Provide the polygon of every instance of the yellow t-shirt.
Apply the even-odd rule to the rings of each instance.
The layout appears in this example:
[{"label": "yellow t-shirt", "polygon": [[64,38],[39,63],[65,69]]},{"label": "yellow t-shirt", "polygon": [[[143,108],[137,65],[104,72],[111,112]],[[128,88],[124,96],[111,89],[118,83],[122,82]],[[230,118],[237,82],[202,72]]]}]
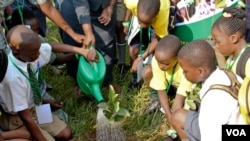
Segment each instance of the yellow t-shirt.
[{"label": "yellow t-shirt", "polygon": [[[236,69],[238,62],[240,58],[240,55],[235,62],[232,60],[231,61],[231,57],[228,57],[228,58],[225,65],[226,67],[224,68],[229,69],[235,73],[236,73]],[[248,58],[248,59],[245,66],[245,75],[246,77],[250,77],[250,58]],[[243,77],[242,79],[244,79]]]},{"label": "yellow t-shirt", "polygon": [[[162,38],[167,35],[168,35],[168,30],[169,18],[170,10],[169,12],[170,6],[170,1],[168,0],[160,0],[161,5],[160,6],[160,10],[156,17],[156,19],[152,24],[152,26],[157,36],[160,36],[158,37]],[[137,8],[138,0],[124,0],[124,2],[128,10],[129,9],[135,17],[136,15],[137,17]]]},{"label": "yellow t-shirt", "polygon": [[[156,59],[153,57],[151,62],[152,68],[153,76],[150,82],[150,87],[156,90],[166,90],[168,85],[169,80],[170,81],[173,69],[173,68],[169,70],[165,71],[162,71],[159,67]],[[190,91],[191,87],[192,87],[192,83],[188,81],[185,77],[183,73],[183,71],[179,64],[177,64],[175,70],[174,74],[173,75],[173,80],[172,85],[177,88],[177,94],[178,94],[182,95],[186,97],[186,91]]]}]

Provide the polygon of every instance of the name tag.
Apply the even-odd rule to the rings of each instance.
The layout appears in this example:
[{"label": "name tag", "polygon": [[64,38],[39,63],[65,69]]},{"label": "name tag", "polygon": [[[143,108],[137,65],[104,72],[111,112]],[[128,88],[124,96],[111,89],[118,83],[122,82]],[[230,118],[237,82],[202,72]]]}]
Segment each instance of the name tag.
[{"label": "name tag", "polygon": [[35,106],[35,109],[37,117],[38,124],[42,124],[51,123],[53,122],[52,112],[51,111],[50,104],[41,104],[43,105]]}]

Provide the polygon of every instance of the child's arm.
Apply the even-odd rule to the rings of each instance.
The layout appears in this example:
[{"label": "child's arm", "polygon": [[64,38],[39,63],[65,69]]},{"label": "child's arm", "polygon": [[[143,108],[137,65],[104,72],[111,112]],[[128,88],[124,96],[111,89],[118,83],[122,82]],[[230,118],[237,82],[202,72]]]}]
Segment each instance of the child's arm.
[{"label": "child's arm", "polygon": [[65,52],[63,53],[74,53],[82,55],[88,60],[91,61],[98,61],[98,59],[96,51],[93,49],[87,49],[81,48],[66,44],[56,43],[50,43],[51,47],[52,45],[52,51],[54,52],[61,53]]},{"label": "child's arm", "polygon": [[[143,60],[147,58],[150,54],[154,53],[154,51],[158,42],[159,38],[158,40],[158,37],[157,37],[153,39],[149,45],[149,46],[145,52],[143,53],[141,57]],[[131,70],[132,72],[136,72],[137,71],[137,67],[140,61],[140,58],[138,57],[134,60]]]},{"label": "child's arm", "polygon": [[168,121],[171,121],[171,113],[169,100],[168,96],[166,92],[166,90],[159,90],[157,91],[158,93],[159,100],[161,104],[161,105],[163,108],[165,112],[166,118],[167,116]]},{"label": "child's arm", "polygon": [[25,109],[27,110],[19,111],[18,113],[24,124],[35,140],[40,141],[46,141],[46,140],[42,133],[38,127],[37,123],[36,123],[32,117],[32,114],[29,109]]},{"label": "child's arm", "polygon": [[175,97],[174,102],[172,108],[172,112],[173,112],[181,108],[183,108],[185,99],[187,98],[182,95],[177,93]]},{"label": "child's arm", "polygon": [[67,54],[63,54],[56,56],[55,60],[50,64],[52,65],[60,65],[66,63],[75,58],[75,54],[73,53],[69,53]]},{"label": "child's arm", "polygon": [[128,32],[130,24],[132,13],[128,8],[126,11],[126,12],[123,24],[124,28],[124,33],[128,34]]}]

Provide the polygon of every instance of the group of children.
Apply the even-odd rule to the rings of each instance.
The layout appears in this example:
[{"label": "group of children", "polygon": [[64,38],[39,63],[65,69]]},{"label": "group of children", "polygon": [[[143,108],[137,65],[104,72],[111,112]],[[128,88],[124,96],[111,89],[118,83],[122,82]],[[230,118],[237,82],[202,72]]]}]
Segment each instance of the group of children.
[{"label": "group of children", "polygon": [[[215,43],[213,47],[204,40],[196,40],[186,44],[182,47],[179,38],[168,33],[167,28],[169,17],[169,12],[167,7],[170,7],[170,2],[163,0],[141,0],[135,1],[125,0],[124,2],[128,10],[125,21],[129,21],[132,16],[138,20],[139,29],[130,43],[130,54],[132,59],[131,63],[132,67],[131,71],[138,73],[138,64],[151,55],[152,57],[148,64],[144,64],[141,74],[145,83],[149,88],[155,101],[159,101],[170,124],[167,141],[172,141],[180,138],[184,140],[199,141],[217,141],[221,141],[221,129],[223,124],[244,124],[243,120],[240,113],[237,101],[231,95],[224,91],[220,90],[209,90],[210,86],[217,84],[230,85],[230,81],[228,77],[221,68],[227,69],[232,71],[239,76],[239,81],[249,76],[249,58],[244,67],[244,76],[240,75],[236,70],[239,59],[244,52],[249,49],[245,37],[246,31],[245,12],[237,8],[227,7],[223,10],[222,16],[217,19],[212,28],[211,34]],[[6,37],[11,50],[8,56],[1,55],[1,64],[3,59],[7,60],[6,69],[6,74],[2,78],[0,85],[0,91],[3,92],[0,96],[1,109],[0,126],[3,131],[1,134],[4,139],[49,140],[69,140],[71,137],[71,130],[59,115],[52,114],[53,122],[42,124],[36,124],[38,111],[45,104],[51,102],[58,108],[62,108],[62,103],[51,100],[40,98],[40,104],[36,105],[34,100],[35,94],[32,90],[32,85],[29,76],[28,68],[30,64],[38,77],[42,66],[57,61],[58,57],[53,56],[53,52],[72,52],[67,56],[62,56],[63,60],[57,62],[61,63],[65,63],[73,57],[75,52],[86,57],[90,61],[98,61],[95,50],[79,48],[65,44],[51,43],[42,43],[36,32],[37,26],[33,26],[31,21],[37,23],[36,18],[24,20],[24,25],[13,25]],[[199,111],[192,111],[184,108],[187,92],[191,89],[193,84],[198,84],[202,84],[199,96],[201,100]],[[172,106],[169,101],[169,96],[174,96],[174,102]],[[142,53],[142,46],[147,46],[146,48]],[[216,65],[218,61],[222,62],[220,66]],[[22,135],[15,137],[13,135],[19,135],[21,131]],[[146,38],[146,41],[141,42]],[[217,54],[221,55],[219,58]]]},{"label": "group of children", "polygon": [[[236,70],[239,59],[243,53],[249,49],[245,38],[246,30],[245,11],[237,8],[227,7],[223,10],[222,15],[213,25],[211,34],[215,44],[211,44],[204,40],[196,40],[189,43],[182,47],[180,41],[176,36],[166,33],[161,36],[157,32],[160,28],[155,26],[158,20],[163,23],[163,19],[159,20],[161,12],[157,2],[151,3],[151,14],[142,10],[147,8],[147,4],[143,5],[143,1],[139,1],[138,7],[133,9],[133,4],[127,4],[129,10],[138,20],[139,27],[146,28],[153,27],[153,32],[156,34],[155,39],[148,40],[150,45],[142,55],[141,52],[141,46],[143,46],[142,37],[143,30],[139,28],[139,31],[131,41],[129,45],[133,46],[133,39],[139,42],[137,51],[132,51],[135,55],[137,59],[133,59],[132,71],[138,73],[138,65],[140,60],[145,60],[149,53],[153,55],[152,59],[149,64],[145,64],[141,73],[145,83],[149,87],[153,101],[159,101],[170,124],[170,128],[167,132],[168,136],[167,141],[178,140],[177,135],[184,140],[186,139],[194,141],[204,140],[221,140],[222,134],[221,130],[223,124],[245,124],[239,110],[238,101],[228,93],[222,90],[209,90],[210,86],[218,84],[230,85],[230,79],[221,68],[226,69],[231,71],[238,75],[239,81],[249,76],[249,58],[245,58],[247,60],[245,65],[241,74]],[[187,92],[191,90],[194,84],[201,84],[201,88],[199,95],[201,100],[199,112],[189,110],[184,107],[187,96]],[[171,96],[172,92],[175,96],[173,105],[170,105],[168,96]],[[147,29],[144,33],[144,40],[153,34]],[[158,15],[153,11],[158,8]],[[165,2],[159,1],[163,6]],[[212,130],[214,135],[209,134]],[[153,96],[156,92],[158,96]]]},{"label": "group of children", "polygon": [[[222,125],[227,124],[245,124],[239,110],[238,101],[227,92],[220,89],[216,89],[210,90],[210,86],[220,84],[230,86],[230,79],[222,68],[233,72],[236,74],[239,81],[249,76],[249,58],[245,58],[247,63],[241,69],[243,70],[243,74],[237,71],[237,65],[240,58],[249,48],[245,39],[246,29],[245,12],[239,9],[230,7],[224,8],[222,16],[217,19],[212,28],[211,34],[215,44],[211,45],[206,41],[201,39],[192,41],[181,47],[179,39],[172,35],[168,35],[162,38],[157,45],[153,56],[151,67],[145,67],[145,74],[149,74],[153,76],[145,76],[145,82],[149,82],[148,78],[151,78],[149,86],[157,91],[161,105],[163,108],[167,118],[170,123],[170,129],[167,133],[170,137],[166,140],[176,140],[177,134],[182,140],[201,141],[220,141],[222,137]],[[187,91],[191,88],[192,84],[198,84],[201,83],[201,88],[199,94],[201,101],[198,111],[189,110],[184,108]],[[169,84],[177,88],[174,104],[170,106],[168,97],[169,93]],[[224,65],[217,66],[217,62],[224,62]],[[216,57],[219,52],[220,57]]]}]

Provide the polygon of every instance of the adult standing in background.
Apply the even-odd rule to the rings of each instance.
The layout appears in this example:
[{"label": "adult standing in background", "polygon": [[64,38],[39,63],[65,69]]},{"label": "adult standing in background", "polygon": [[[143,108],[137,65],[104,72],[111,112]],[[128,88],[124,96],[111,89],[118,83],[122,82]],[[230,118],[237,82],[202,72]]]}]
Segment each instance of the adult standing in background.
[{"label": "adult standing in background", "polygon": [[[56,24],[64,31],[72,37],[76,42],[81,43],[83,42],[85,36],[75,33],[69,25],[62,17],[58,10],[54,7],[51,1],[52,0],[29,0],[31,4],[37,5],[40,10],[49,18]],[[4,13],[5,8],[14,2],[14,0],[0,0],[0,23],[4,22],[3,21]],[[8,52],[8,48],[7,46],[3,28],[0,24],[0,49],[3,49]]]},{"label": "adult standing in background", "polygon": [[[77,33],[85,35],[84,46],[88,48],[91,44],[95,48],[100,51],[104,58],[106,63],[106,73],[103,84],[105,86],[112,85],[115,90],[119,91],[119,87],[113,83],[113,61],[115,53],[114,51],[115,35],[116,16],[115,7],[116,0],[57,0],[58,8],[64,18],[69,24],[73,29]],[[67,64],[68,71],[70,75],[76,78],[78,62],[79,61],[75,60]],[[78,44],[70,37],[63,31],[61,35],[64,43],[69,44],[76,46],[82,46]]]}]

